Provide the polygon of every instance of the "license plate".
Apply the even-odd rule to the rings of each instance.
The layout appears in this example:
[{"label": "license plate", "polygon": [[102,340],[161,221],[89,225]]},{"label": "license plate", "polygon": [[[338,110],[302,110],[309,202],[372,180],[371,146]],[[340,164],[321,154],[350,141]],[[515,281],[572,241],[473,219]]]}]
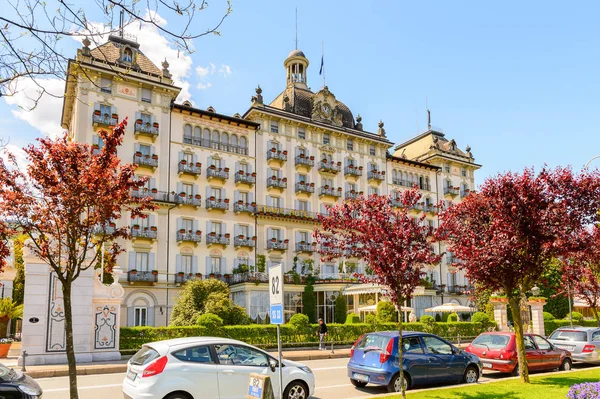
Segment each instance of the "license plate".
[{"label": "license plate", "polygon": [[483,362],[482,364],[484,368],[492,369],[492,367],[493,367],[491,363],[487,363]]},{"label": "license plate", "polygon": [[137,376],[137,373],[136,373],[132,371],[128,371],[126,377],[131,380],[134,381]]},{"label": "license plate", "polygon": [[355,373],[353,375],[356,380],[367,382],[369,381],[369,377],[367,375]]},{"label": "license plate", "polygon": [[572,346],[562,345],[556,345],[558,348],[566,350],[571,350],[572,348]]}]

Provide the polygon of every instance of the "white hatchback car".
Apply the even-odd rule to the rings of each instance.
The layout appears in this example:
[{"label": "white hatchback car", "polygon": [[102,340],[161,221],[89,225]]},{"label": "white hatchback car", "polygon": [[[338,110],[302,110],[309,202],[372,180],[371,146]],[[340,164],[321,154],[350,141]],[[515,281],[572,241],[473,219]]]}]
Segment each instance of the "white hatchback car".
[{"label": "white hatchback car", "polygon": [[[161,341],[147,344],[128,361],[127,374],[123,382],[124,399],[234,399],[245,398],[248,392],[249,376],[252,373],[264,374],[270,377],[276,398],[279,398],[278,361],[269,354],[257,348],[236,340],[210,337],[192,337]],[[305,399],[314,393],[315,381],[312,371],[300,363],[284,360],[282,374],[285,399]]]}]

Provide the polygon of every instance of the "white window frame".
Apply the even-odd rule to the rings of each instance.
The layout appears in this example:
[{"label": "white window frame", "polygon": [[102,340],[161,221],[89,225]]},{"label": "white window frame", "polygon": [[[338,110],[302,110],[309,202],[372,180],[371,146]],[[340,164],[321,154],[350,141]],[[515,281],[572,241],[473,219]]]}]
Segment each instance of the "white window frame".
[{"label": "white window frame", "polygon": [[134,307],[134,326],[147,326],[148,324],[148,308],[146,307]]}]

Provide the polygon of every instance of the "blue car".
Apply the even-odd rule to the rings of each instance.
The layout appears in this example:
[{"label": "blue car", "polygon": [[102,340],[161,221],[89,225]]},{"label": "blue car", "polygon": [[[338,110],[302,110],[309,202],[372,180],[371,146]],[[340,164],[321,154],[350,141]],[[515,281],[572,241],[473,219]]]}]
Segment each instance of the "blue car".
[{"label": "blue car", "polygon": [[[482,364],[477,356],[460,350],[442,338],[432,334],[417,332],[403,332],[402,338],[403,356],[403,367],[405,378],[405,389],[420,385],[447,383],[474,383],[478,381],[482,371]],[[399,331],[386,331],[365,334],[357,340],[351,350],[351,357],[347,367],[348,376],[355,387],[363,387],[369,384],[386,386],[389,392],[401,392],[399,369],[398,342]]]}]

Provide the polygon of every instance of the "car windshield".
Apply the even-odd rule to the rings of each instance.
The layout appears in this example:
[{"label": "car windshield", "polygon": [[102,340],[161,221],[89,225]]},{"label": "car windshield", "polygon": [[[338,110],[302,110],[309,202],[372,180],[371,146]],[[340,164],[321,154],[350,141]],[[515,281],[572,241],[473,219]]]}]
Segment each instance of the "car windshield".
[{"label": "car windshield", "polygon": [[148,346],[144,346],[141,350],[136,353],[130,360],[131,365],[145,365],[160,357],[159,353],[155,350]]},{"label": "car windshield", "polygon": [[477,337],[472,343],[472,345],[489,349],[502,349],[506,347],[509,341],[510,336],[506,335],[484,334]]},{"label": "car windshield", "polygon": [[6,381],[13,380],[15,376],[15,372],[13,369],[5,367],[4,365],[0,364],[0,380]]},{"label": "car windshield", "polygon": [[355,349],[363,350],[364,352],[375,351],[385,351],[389,342],[391,338],[388,336],[376,334],[371,334],[364,337],[355,347]]},{"label": "car windshield", "polygon": [[583,331],[571,330],[555,330],[548,339],[554,340],[569,341],[587,342],[587,333]]}]

